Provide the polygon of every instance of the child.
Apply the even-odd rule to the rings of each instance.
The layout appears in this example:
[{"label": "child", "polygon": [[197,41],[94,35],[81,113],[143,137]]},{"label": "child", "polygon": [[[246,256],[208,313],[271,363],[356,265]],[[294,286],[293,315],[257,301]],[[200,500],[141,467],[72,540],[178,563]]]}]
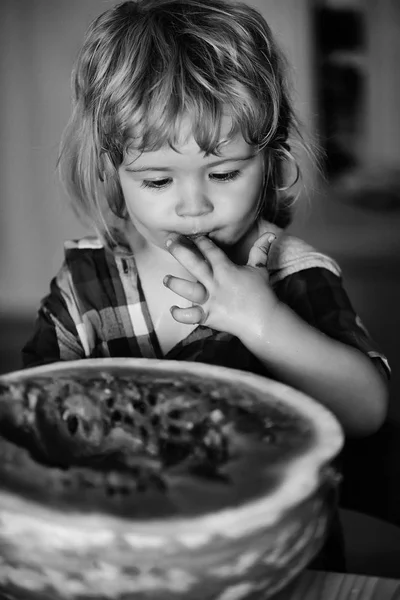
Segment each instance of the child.
[{"label": "child", "polygon": [[[65,263],[51,283],[51,292],[42,302],[33,337],[23,349],[24,366],[90,357],[125,356],[200,361],[243,369],[276,378],[316,398],[335,413],[348,435],[365,435],[378,429],[386,416],[388,368],[352,308],[342,286],[340,269],[333,260],[283,232],[291,217],[285,165],[294,160],[288,137],[298,130],[285,83],[285,65],[266,22],[256,10],[244,4],[229,4],[222,0],[141,0],[125,2],[103,13],[90,27],[75,70],[75,108],[64,138],[60,160],[63,176],[76,209],[95,227],[98,237],[65,243]],[[324,568],[344,568],[340,557],[317,563]]]}]

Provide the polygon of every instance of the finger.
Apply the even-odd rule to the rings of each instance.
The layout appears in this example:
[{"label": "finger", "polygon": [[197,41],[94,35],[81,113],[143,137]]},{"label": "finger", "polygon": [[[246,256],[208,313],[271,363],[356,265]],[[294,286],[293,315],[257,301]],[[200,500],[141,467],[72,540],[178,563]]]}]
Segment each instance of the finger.
[{"label": "finger", "polygon": [[199,281],[206,284],[211,274],[211,269],[206,259],[198,250],[195,244],[181,236],[176,238],[168,238],[166,242],[166,246],[172,256]]},{"label": "finger", "polygon": [[188,324],[201,324],[205,322],[206,316],[204,311],[201,306],[196,306],[185,308],[181,308],[177,306],[172,306],[170,310],[172,317],[178,322]]},{"label": "finger", "polygon": [[246,265],[256,267],[265,267],[267,266],[269,254],[272,244],[276,238],[275,234],[270,232],[266,232],[256,240],[250,251],[248,261]]},{"label": "finger", "polygon": [[194,239],[194,242],[199,249],[207,260],[210,265],[211,265],[212,270],[226,263],[228,259],[226,255],[209,237],[205,236],[199,236]]},{"label": "finger", "polygon": [[163,280],[163,285],[173,292],[180,296],[197,304],[201,304],[207,301],[208,293],[204,285],[199,282],[194,282],[171,275],[166,275]]}]

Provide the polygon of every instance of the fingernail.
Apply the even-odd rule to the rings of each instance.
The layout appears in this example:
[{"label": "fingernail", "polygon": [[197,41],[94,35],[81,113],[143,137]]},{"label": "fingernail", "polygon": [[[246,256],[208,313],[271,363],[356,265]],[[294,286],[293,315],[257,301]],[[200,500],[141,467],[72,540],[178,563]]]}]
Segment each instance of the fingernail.
[{"label": "fingernail", "polygon": [[169,239],[166,240],[165,244],[167,248],[169,248],[173,242],[173,240],[169,238]]},{"label": "fingernail", "polygon": [[170,279],[170,275],[166,275],[163,280],[163,285],[166,286],[167,286]]},{"label": "fingernail", "polygon": [[268,238],[268,242],[271,243],[276,239],[276,235],[275,234],[271,234]]}]

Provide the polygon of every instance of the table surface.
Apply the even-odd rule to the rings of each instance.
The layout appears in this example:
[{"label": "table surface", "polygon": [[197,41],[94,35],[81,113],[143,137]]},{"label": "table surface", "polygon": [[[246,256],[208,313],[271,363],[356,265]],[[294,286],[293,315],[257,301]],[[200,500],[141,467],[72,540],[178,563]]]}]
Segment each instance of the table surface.
[{"label": "table surface", "polygon": [[306,570],[286,589],[274,596],[273,600],[400,600],[400,580],[380,578],[361,575],[351,574],[327,573],[329,572]]}]

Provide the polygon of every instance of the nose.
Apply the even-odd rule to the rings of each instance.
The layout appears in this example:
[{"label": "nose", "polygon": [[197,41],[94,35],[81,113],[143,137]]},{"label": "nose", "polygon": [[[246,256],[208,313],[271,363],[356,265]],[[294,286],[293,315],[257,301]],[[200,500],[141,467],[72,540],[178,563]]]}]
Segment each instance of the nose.
[{"label": "nose", "polygon": [[185,189],[181,193],[175,209],[178,216],[185,217],[199,217],[208,214],[214,210],[213,204],[204,192],[201,186],[197,185],[195,186],[185,186]]}]

